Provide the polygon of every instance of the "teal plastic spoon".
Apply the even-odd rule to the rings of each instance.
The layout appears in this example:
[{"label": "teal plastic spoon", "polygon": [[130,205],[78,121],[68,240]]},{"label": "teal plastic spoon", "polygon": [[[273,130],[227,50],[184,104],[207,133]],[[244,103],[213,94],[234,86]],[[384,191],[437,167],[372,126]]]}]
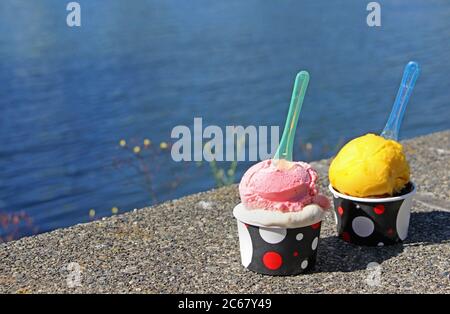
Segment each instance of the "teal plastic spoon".
[{"label": "teal plastic spoon", "polygon": [[411,61],[406,65],[404,71],[402,81],[395,100],[391,113],[384,129],[381,134],[384,138],[393,140],[397,141],[399,136],[399,132],[400,128],[406,108],[416,81],[420,73],[420,69],[418,63]]},{"label": "teal plastic spoon", "polygon": [[289,161],[293,161],[293,144],[299,116],[302,106],[309,81],[309,73],[306,71],[302,71],[297,74],[295,81],[289,109],[286,122],[281,140],[277,150],[275,154],[274,159],[283,159]]}]

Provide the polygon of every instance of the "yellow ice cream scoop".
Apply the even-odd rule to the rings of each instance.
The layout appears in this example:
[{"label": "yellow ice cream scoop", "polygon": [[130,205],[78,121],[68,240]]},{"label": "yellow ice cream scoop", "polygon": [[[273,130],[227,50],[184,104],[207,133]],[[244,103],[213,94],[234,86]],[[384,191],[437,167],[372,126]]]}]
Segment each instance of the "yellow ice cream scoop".
[{"label": "yellow ice cream scoop", "polygon": [[346,144],[339,152],[332,162],[329,171],[329,177],[331,185],[340,192],[355,197],[373,197],[387,195],[392,195],[400,191],[410,181],[410,169],[403,152],[402,145],[396,141],[373,134],[366,134],[366,135],[356,138]]}]

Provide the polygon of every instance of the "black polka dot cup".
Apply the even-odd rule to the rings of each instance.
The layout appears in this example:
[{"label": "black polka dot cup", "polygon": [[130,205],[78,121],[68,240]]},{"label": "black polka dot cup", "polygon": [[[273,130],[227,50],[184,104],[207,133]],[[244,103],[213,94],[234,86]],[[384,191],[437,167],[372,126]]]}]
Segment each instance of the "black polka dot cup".
[{"label": "black polka dot cup", "polygon": [[402,191],[396,196],[384,198],[361,198],[349,196],[341,193],[336,190],[329,184],[329,188],[333,195],[335,220],[336,220],[338,236],[345,241],[358,245],[371,246],[380,246],[398,244],[407,238],[413,196],[416,191],[414,183],[408,183]]},{"label": "black polka dot cup", "polygon": [[310,271],[315,267],[317,249],[319,241],[321,222],[316,223],[308,226],[297,228],[265,227],[246,223],[237,219],[241,259],[242,265],[248,269],[257,273],[269,275],[280,276],[295,275]]}]

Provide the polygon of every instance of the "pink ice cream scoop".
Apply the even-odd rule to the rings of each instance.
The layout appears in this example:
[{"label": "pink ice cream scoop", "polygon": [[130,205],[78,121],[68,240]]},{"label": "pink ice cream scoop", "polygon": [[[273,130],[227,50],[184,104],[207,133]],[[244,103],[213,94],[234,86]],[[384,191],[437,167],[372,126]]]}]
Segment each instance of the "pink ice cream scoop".
[{"label": "pink ice cream scoop", "polygon": [[264,209],[285,212],[296,212],[300,211],[307,205],[312,204],[316,204],[325,209],[330,208],[330,201],[324,196],[318,194],[318,190],[316,184],[318,177],[317,173],[309,164],[302,162],[297,162],[283,161],[283,165],[277,164],[281,161],[275,161],[270,159],[259,162],[248,169],[241,180],[239,187],[240,196],[243,204],[250,209]]}]

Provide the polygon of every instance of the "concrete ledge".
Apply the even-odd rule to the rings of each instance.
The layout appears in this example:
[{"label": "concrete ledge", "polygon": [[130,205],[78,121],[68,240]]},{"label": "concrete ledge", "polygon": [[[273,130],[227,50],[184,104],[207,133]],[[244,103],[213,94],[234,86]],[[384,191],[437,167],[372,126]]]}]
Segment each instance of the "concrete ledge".
[{"label": "concrete ledge", "polygon": [[[330,214],[323,223],[315,273],[290,277],[272,277],[259,275],[246,270],[240,264],[236,223],[232,216],[232,208],[239,200],[236,185],[193,195],[156,206],[93,222],[51,232],[0,245],[0,292],[15,293],[63,293],[98,292],[127,293],[131,292],[160,293],[308,293],[365,293],[369,292],[388,293],[450,293],[450,191],[449,187],[450,151],[450,130],[404,141],[412,170],[414,182],[418,184],[418,194],[413,206],[409,236],[405,244],[391,247],[375,248],[358,247],[343,242],[335,236],[334,220]],[[68,274],[67,265],[72,262],[78,263],[81,267],[81,286],[70,288],[67,283]],[[371,262],[382,264],[380,285],[372,286],[365,281],[369,274],[366,265]],[[313,163],[321,175],[322,191],[329,194],[326,188],[328,160]]]}]

